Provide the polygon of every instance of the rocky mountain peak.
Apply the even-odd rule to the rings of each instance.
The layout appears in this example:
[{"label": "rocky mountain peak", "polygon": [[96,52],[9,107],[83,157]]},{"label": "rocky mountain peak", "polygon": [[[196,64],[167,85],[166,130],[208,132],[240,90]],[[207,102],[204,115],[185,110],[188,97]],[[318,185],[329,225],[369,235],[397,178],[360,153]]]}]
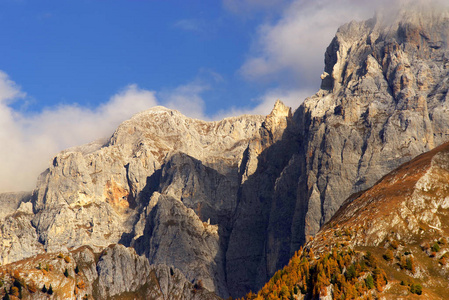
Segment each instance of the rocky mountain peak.
[{"label": "rocky mountain peak", "polygon": [[[264,143],[267,146],[271,145],[282,138],[284,133],[288,126],[292,124],[292,115],[291,108],[287,106],[281,101],[277,100],[270,114],[266,116],[266,117],[262,125],[267,131],[266,133],[268,137]],[[262,132],[262,137],[266,134]]]},{"label": "rocky mountain peak", "polygon": [[420,6],[410,9],[392,10],[396,13],[380,13],[370,20],[359,22],[353,21],[340,27],[333,41],[328,48],[325,55],[325,72],[322,76],[322,90],[338,91],[341,86],[349,88],[351,81],[367,74],[367,61],[372,56],[377,60],[384,74],[391,63],[402,64],[404,69],[418,59],[425,59],[434,58],[444,64],[444,57],[447,57],[449,13],[447,8],[437,8],[429,6],[425,7]]},{"label": "rocky mountain peak", "polygon": [[[55,157],[47,170],[40,175],[37,187],[27,205],[20,205],[21,199],[1,196],[0,201],[11,202],[11,211],[5,216],[0,229],[3,242],[0,246],[0,260],[5,264],[44,252],[65,251],[84,245],[89,245],[97,252],[111,244],[119,243],[133,247],[152,264],[170,263],[184,272],[191,281],[203,279],[204,287],[221,295],[228,295],[225,279],[222,238],[227,235],[237,203],[238,186],[245,176],[251,176],[252,164],[257,165],[257,152],[248,150],[265,141],[264,116],[241,116],[210,122],[189,118],[176,111],[159,106],[137,114],[119,126],[106,144],[95,143],[61,152]],[[177,244],[172,242],[176,235]]]},{"label": "rocky mountain peak", "polygon": [[292,116],[291,108],[285,105],[282,101],[278,99],[275,103],[275,104],[271,112],[268,116],[269,117],[284,117],[291,118]]}]

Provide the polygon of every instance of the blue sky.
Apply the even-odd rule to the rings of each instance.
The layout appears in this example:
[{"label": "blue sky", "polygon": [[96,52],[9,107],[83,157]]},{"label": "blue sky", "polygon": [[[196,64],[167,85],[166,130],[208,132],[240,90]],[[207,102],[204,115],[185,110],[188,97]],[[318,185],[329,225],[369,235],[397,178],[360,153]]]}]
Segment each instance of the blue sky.
[{"label": "blue sky", "polygon": [[5,47],[0,48],[1,69],[27,93],[27,97],[13,106],[35,112],[55,105],[75,103],[93,108],[130,84],[137,84],[140,88],[165,93],[180,86],[194,82],[205,87],[202,93],[205,115],[212,116],[221,110],[226,110],[232,107],[252,107],[257,104],[252,99],[263,93],[267,86],[276,86],[276,82],[247,82],[238,71],[244,63],[257,32],[257,28],[262,22],[278,20],[281,10],[288,2],[278,1],[277,13],[257,7],[246,15],[239,14],[219,1],[97,1],[81,0],[55,1],[7,0],[0,3],[0,24]]},{"label": "blue sky", "polygon": [[136,113],[156,105],[162,105],[179,110],[187,116],[210,120],[246,113],[268,114],[278,98],[295,109],[308,97],[318,91],[324,64],[324,51],[340,25],[353,19],[361,20],[373,16],[375,7],[383,3],[398,3],[404,1],[377,1],[374,5],[368,0],[192,0],[165,1],[149,0],[1,0],[0,5],[0,36],[3,43],[0,51],[0,191],[29,190],[33,188],[38,174],[44,170],[52,156],[63,149],[110,136],[119,124]]}]

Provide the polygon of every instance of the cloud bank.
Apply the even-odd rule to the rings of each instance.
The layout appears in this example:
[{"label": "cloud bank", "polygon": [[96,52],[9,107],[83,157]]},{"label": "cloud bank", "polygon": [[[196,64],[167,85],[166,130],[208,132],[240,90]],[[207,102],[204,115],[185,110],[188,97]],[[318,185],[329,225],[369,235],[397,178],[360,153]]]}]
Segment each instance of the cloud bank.
[{"label": "cloud bank", "polygon": [[108,138],[122,121],[129,119],[136,113],[157,105],[162,105],[179,110],[188,116],[193,117],[204,118],[204,103],[199,94],[207,88],[197,83],[187,84],[160,95],[161,101],[156,98],[156,92],[141,89],[135,84],[128,86],[94,109],[90,109],[76,105],[61,105],[54,108],[48,108],[38,113],[25,113],[12,109],[11,104],[24,99],[26,95],[16,83],[10,79],[6,73],[0,71],[0,167],[0,192],[4,192],[24,190],[32,190],[40,173],[46,169],[50,160],[57,152],[70,147],[84,144],[102,138]]}]

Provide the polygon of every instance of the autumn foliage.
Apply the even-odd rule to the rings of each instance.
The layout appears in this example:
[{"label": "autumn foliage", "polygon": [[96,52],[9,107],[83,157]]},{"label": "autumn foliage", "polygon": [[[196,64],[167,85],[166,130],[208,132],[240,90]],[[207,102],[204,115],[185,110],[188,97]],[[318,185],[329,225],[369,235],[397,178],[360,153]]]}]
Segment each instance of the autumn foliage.
[{"label": "autumn foliage", "polygon": [[373,293],[383,291],[387,283],[387,277],[384,270],[379,267],[376,258],[368,252],[367,254],[357,253],[350,248],[334,249],[326,254],[321,254],[317,257],[311,250],[305,249],[301,249],[295,253],[287,266],[275,273],[268,283],[256,294],[251,292],[244,299],[293,299],[302,294],[314,299],[322,296],[331,295],[333,299],[371,299]]}]

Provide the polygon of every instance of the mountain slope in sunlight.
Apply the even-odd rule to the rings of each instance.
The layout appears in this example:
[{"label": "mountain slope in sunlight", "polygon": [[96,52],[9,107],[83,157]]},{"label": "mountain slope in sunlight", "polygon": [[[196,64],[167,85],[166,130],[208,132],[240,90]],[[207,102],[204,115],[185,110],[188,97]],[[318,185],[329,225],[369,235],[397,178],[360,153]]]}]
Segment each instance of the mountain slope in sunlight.
[{"label": "mountain slope in sunlight", "polygon": [[297,300],[306,297],[325,299],[374,299],[381,296],[385,299],[448,299],[449,295],[449,142],[404,164],[378,181],[373,187],[350,197],[333,217],[304,248],[297,252],[286,267],[276,273],[257,295],[248,293],[246,299],[280,299],[292,297]]}]

